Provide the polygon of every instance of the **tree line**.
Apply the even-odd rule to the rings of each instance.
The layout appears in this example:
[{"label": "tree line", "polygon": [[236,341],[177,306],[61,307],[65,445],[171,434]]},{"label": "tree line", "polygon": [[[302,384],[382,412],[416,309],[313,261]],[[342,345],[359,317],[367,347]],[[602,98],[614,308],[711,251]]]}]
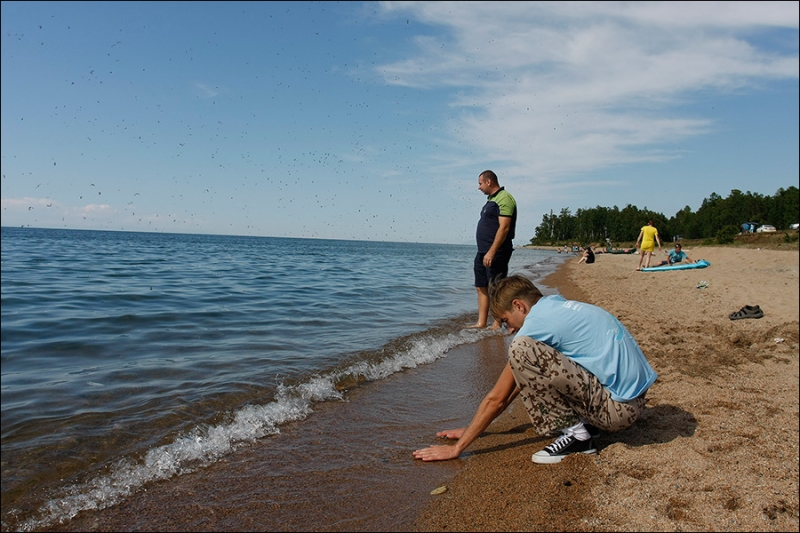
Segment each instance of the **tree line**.
[{"label": "tree line", "polygon": [[551,212],[543,216],[542,222],[535,230],[535,236],[529,241],[533,245],[553,245],[557,243],[576,242],[584,246],[592,243],[619,242],[632,242],[636,240],[642,227],[652,219],[663,241],[672,241],[674,236],[689,239],[700,239],[715,238],[721,242],[726,241],[740,232],[743,223],[770,224],[781,230],[788,229],[791,224],[800,222],[800,195],[797,187],[792,186],[787,189],[780,188],[773,197],[734,189],[726,199],[715,193],[703,200],[701,207],[694,213],[688,205],[669,218],[661,213],[635,207],[629,204],[622,209],[602,207],[579,209],[573,215],[568,208],[562,208],[558,215]]}]

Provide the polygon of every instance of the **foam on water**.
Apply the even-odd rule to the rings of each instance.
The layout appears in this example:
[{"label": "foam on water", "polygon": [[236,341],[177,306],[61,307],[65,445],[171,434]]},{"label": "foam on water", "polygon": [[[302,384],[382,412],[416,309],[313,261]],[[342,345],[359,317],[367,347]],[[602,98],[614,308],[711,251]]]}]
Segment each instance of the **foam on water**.
[{"label": "foam on water", "polygon": [[103,509],[115,505],[147,484],[191,472],[210,464],[241,447],[266,436],[280,434],[280,425],[305,419],[312,413],[314,404],[328,401],[345,400],[344,393],[336,386],[345,380],[370,381],[382,380],[402,370],[430,363],[446,355],[449,350],[458,345],[474,342],[493,333],[486,330],[466,329],[457,332],[438,335],[424,335],[410,340],[407,348],[376,362],[358,361],[343,369],[313,376],[303,382],[290,386],[279,384],[274,401],[262,405],[248,405],[234,413],[230,422],[209,426],[197,426],[186,434],[178,436],[171,443],[148,450],[142,459],[126,457],[109,466],[107,474],[95,477],[84,483],[69,486],[60,494],[50,499],[32,516],[22,521],[15,529],[29,531],[68,521],[82,511]]}]

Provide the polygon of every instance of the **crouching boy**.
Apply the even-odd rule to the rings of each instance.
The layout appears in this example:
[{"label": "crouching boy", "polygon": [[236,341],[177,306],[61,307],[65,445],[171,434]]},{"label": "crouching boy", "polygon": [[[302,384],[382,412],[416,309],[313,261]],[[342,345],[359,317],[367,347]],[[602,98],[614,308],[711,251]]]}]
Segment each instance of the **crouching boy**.
[{"label": "crouching boy", "polygon": [[446,460],[458,457],[520,393],[536,434],[541,435],[561,430],[561,435],[553,443],[532,455],[533,463],[555,464],[571,453],[597,453],[593,438],[600,431],[619,431],[629,428],[638,418],[645,405],[645,394],[657,377],[636,342],[627,330],[613,315],[594,305],[566,300],[559,295],[544,297],[531,281],[521,275],[513,275],[490,284],[491,313],[515,336],[508,349],[508,362],[493,388],[482,401],[468,427],[439,432],[436,436],[458,440],[452,445],[436,445],[413,452],[414,457],[425,461]]}]

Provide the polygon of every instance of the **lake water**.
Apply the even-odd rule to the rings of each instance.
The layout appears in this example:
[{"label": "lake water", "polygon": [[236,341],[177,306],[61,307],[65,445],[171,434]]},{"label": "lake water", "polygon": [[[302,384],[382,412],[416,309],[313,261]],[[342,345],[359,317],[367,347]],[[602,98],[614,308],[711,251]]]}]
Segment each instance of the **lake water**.
[{"label": "lake water", "polygon": [[[258,449],[279,459],[277,468],[301,471],[306,459],[286,447],[287,431],[332,419],[328,428],[365,430],[358,411],[342,419],[344,410],[389,410],[399,397],[414,396],[413,382],[394,379],[412,371],[419,379],[457,346],[484,341],[498,333],[465,328],[476,321],[476,297],[472,276],[473,246],[226,236],[8,228],[2,229],[2,530],[31,530],[68,525],[82,511],[101,512],[134,498],[166,480],[176,480],[213,467],[243,448]],[[551,272],[565,257],[550,251],[516,249],[509,269],[539,280]],[[330,530],[342,517],[331,516],[331,524],[278,521],[266,529]],[[374,442],[353,443],[348,455],[371,455]],[[275,484],[272,499],[291,501],[291,488]],[[332,467],[343,458],[330,456],[321,460]],[[337,496],[328,491],[327,502],[336,508]],[[231,529],[249,529],[240,523],[232,523]],[[401,431],[401,421],[388,424]]]}]

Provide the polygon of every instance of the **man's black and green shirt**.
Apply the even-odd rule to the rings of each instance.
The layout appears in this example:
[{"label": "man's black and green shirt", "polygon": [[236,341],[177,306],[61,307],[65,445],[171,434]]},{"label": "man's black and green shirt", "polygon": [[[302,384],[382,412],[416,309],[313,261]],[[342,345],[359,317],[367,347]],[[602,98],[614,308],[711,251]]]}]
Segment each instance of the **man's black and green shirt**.
[{"label": "man's black and green shirt", "polygon": [[478,250],[479,254],[488,252],[492,245],[499,227],[499,217],[511,217],[511,224],[509,232],[503,244],[500,249],[509,249],[513,248],[512,241],[515,235],[515,230],[517,215],[516,201],[511,194],[507,192],[501,187],[495,194],[488,196],[487,201],[481,212],[481,216],[477,228],[476,235]]}]

